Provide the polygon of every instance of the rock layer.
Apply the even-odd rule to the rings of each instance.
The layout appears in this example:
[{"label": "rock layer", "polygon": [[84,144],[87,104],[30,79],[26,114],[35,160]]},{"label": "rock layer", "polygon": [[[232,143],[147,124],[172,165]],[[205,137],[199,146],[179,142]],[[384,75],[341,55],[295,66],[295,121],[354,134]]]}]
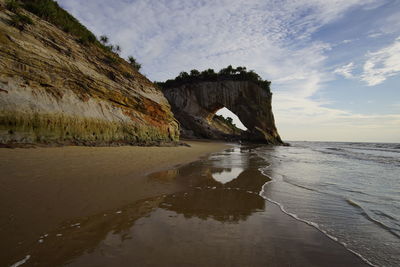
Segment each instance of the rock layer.
[{"label": "rock layer", "polygon": [[171,105],[173,111],[181,126],[183,136],[187,137],[194,136],[198,137],[219,139],[227,136],[223,133],[214,127],[212,120],[216,112],[224,106],[236,114],[248,130],[241,134],[241,139],[256,142],[272,144],[283,144],[276,128],[271,105],[272,94],[269,89],[263,88],[254,82],[250,81],[237,81],[223,80],[225,81],[203,82],[187,83],[174,88],[165,89],[164,93]]},{"label": "rock layer", "polygon": [[[22,31],[10,25],[12,13],[0,7],[0,143],[55,143],[100,144],[120,143],[145,144],[174,141],[179,140],[179,127],[162,92],[145,77],[116,55],[106,51],[95,45],[82,45],[72,36],[62,31],[53,25],[28,12],[22,11],[33,20],[33,25],[27,25]],[[0,4],[4,5],[4,1],[0,0]]]}]

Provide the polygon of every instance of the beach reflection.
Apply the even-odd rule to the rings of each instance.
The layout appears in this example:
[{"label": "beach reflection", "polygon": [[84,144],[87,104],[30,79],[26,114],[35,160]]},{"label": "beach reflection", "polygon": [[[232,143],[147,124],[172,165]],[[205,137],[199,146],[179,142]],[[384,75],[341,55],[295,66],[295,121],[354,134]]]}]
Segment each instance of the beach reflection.
[{"label": "beach reflection", "polygon": [[[181,231],[185,231],[186,225],[191,223],[193,219],[203,221],[207,224],[211,220],[217,223],[237,224],[247,220],[253,213],[263,211],[265,207],[265,200],[257,194],[268,179],[257,170],[264,162],[244,148],[234,148],[204,159],[175,169],[154,173],[148,176],[147,183],[162,184],[171,188],[175,188],[175,193],[160,195],[138,201],[129,205],[84,218],[80,218],[67,222],[58,228],[48,232],[38,244],[33,244],[26,255],[31,255],[30,262],[39,266],[56,266],[60,265],[81,266],[97,265],[101,266],[114,265],[113,258],[126,256],[131,263],[139,259],[138,263],[145,263],[147,259],[142,257],[149,257],[149,251],[145,252],[146,244],[150,243],[159,238],[167,240],[174,239],[175,246],[188,238],[178,235],[171,236],[170,227],[181,227]],[[198,237],[210,234],[209,229],[204,225],[193,230]],[[201,242],[196,245],[201,250]],[[161,241],[159,249],[163,246]]]},{"label": "beach reflection", "polygon": [[[313,253],[318,250],[319,255],[329,254],[329,262],[326,266],[360,266],[360,260],[350,255],[343,257],[343,247],[328,239],[321,239],[321,233],[314,229],[285,215],[275,205],[269,205],[259,194],[262,187],[269,179],[258,170],[267,163],[253,153],[251,148],[242,147],[215,154],[210,157],[176,169],[153,173],[147,177],[146,183],[156,187],[162,185],[166,188],[174,188],[173,193],[162,194],[141,200],[131,204],[88,217],[77,219],[66,223],[59,228],[48,232],[41,243],[33,244],[27,253],[21,255],[21,259],[30,254],[30,264],[34,266],[214,266],[291,266],[295,263],[299,266],[321,266],[322,262],[314,260]],[[278,253],[283,247],[287,253]],[[221,182],[221,172],[226,175]]]},{"label": "beach reflection", "polygon": [[242,171],[243,173],[243,168],[233,168],[229,169],[224,169],[220,172],[216,172],[212,174],[213,178],[217,181],[223,184],[224,184],[231,181],[237,177]]},{"label": "beach reflection", "polygon": [[161,182],[172,181],[185,185],[187,190],[166,196],[160,206],[161,208],[181,214],[186,218],[197,217],[203,219],[211,218],[219,221],[228,222],[236,222],[240,220],[244,220],[254,212],[264,210],[265,201],[258,194],[262,187],[268,179],[259,173],[258,168],[261,160],[250,153],[241,153],[243,149],[248,152],[248,149],[236,147],[228,150],[222,153],[215,154],[208,159],[188,165],[174,171],[166,171],[157,173],[150,175],[150,179],[154,179]]},{"label": "beach reflection", "polygon": [[[207,259],[197,259],[197,253],[214,255],[219,246],[239,248],[231,240],[237,233],[239,223],[247,221],[252,214],[264,211],[266,202],[258,195],[262,187],[269,179],[265,176],[261,175],[258,169],[265,162],[244,148],[234,148],[224,152],[215,154],[207,159],[183,166],[177,169],[154,173],[148,176],[148,182],[167,184],[174,183],[180,190],[172,194],[163,195],[159,201],[147,201],[157,205],[138,216],[130,215],[131,221],[126,225],[120,222],[121,228],[113,228],[93,250],[87,251],[72,261],[70,266],[84,266],[95,263],[104,266],[115,263],[113,258],[123,258],[129,262],[135,262],[139,265],[154,264],[159,266],[158,258],[167,260],[169,264],[199,264],[204,266],[212,263]],[[185,250],[185,254],[174,255],[179,251]],[[132,212],[122,210],[122,214]],[[225,178],[221,181],[221,173]],[[210,240],[214,245],[209,245]],[[247,222],[250,225],[254,222]]]}]

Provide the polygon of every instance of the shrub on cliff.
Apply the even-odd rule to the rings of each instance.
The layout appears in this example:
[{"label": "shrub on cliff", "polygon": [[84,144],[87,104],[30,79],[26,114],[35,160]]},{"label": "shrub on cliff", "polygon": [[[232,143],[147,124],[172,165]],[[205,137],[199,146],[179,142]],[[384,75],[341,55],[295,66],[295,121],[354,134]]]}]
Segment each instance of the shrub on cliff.
[{"label": "shrub on cliff", "polygon": [[141,67],[141,64],[137,62],[135,58],[133,56],[129,56],[128,59],[129,64],[137,70],[139,71]]},{"label": "shrub on cliff", "polygon": [[100,38],[100,42],[104,45],[108,44],[109,40],[109,37],[105,35],[101,35]]},{"label": "shrub on cliff", "polygon": [[192,69],[190,72],[190,76],[193,77],[199,77],[200,76],[200,72],[197,70],[196,69]]},{"label": "shrub on cliff", "polygon": [[119,45],[114,45],[114,49],[113,52],[117,54],[120,54],[122,50],[121,46]]},{"label": "shrub on cliff", "polygon": [[263,88],[269,91],[270,89],[270,81],[264,80],[256,73],[252,70],[248,71],[246,67],[240,67],[234,68],[230,65],[225,68],[221,69],[217,74],[213,69],[208,69],[201,72],[197,70],[191,70],[189,75],[187,72],[182,72],[174,79],[170,79],[163,83],[158,83],[159,86],[165,89],[176,87],[186,83],[192,83],[210,81],[222,81],[226,80],[243,81],[250,81],[254,82]]},{"label": "shrub on cliff", "polygon": [[226,117],[226,118],[221,115],[217,115],[215,114],[213,118],[213,120],[218,121],[224,124],[230,128],[235,132],[240,133],[242,130],[237,127],[236,124],[233,123],[233,119],[230,117]]},{"label": "shrub on cliff", "polygon": [[208,69],[203,71],[202,70],[201,75],[200,73],[202,79],[207,79],[211,81],[216,80],[218,78],[218,74],[212,69]]},{"label": "shrub on cliff", "polygon": [[10,24],[15,27],[16,27],[22,31],[23,29],[24,31],[25,26],[29,24],[33,24],[33,22],[31,18],[21,13],[20,10],[21,7],[19,2],[15,0],[9,0],[4,3],[7,5],[5,5],[7,9],[15,13],[16,14],[11,15],[11,19]]},{"label": "shrub on cliff", "polygon": [[11,20],[10,24],[15,27],[16,27],[22,31],[23,30],[24,30],[26,25],[34,24],[31,18],[25,15],[18,13],[17,13],[11,16]]},{"label": "shrub on cliff", "polygon": [[[52,0],[21,0],[22,4],[21,7],[43,19],[53,24],[61,29],[66,32],[76,36],[81,43],[94,43],[98,42],[94,34],[91,32],[76,19],[66,11],[58,5],[58,3]],[[16,2],[18,1],[11,0],[8,2]]]},{"label": "shrub on cliff", "polygon": [[99,38],[101,44],[103,49],[107,50],[106,51],[114,53],[119,55],[119,54],[122,50],[120,45],[117,45],[109,44],[109,37],[105,35],[101,35]]},{"label": "shrub on cliff", "polygon": [[14,12],[16,12],[20,7],[20,3],[18,1],[14,0],[7,0],[5,3],[6,8],[11,11]]}]

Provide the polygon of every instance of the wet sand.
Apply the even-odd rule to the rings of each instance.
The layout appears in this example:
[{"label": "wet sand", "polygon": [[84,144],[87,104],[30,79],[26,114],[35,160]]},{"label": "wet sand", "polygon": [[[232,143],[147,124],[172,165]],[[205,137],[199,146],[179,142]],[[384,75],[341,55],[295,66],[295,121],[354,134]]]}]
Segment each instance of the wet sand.
[{"label": "wet sand", "polygon": [[179,189],[175,184],[165,185],[149,183],[146,178],[147,173],[168,168],[193,161],[212,152],[223,150],[229,146],[225,143],[188,141],[191,147],[182,146],[176,147],[134,147],[130,146],[116,147],[66,147],[18,149],[0,148],[0,266],[7,266],[19,259],[23,253],[34,245],[38,243],[39,237],[66,222],[95,214],[129,204],[138,200],[163,194],[173,192]]},{"label": "wet sand", "polygon": [[[1,214],[18,214],[1,219],[1,236],[5,236],[5,240],[0,241],[2,251],[0,265],[8,265],[27,258],[27,266],[240,266],[365,266],[366,264],[339,244],[330,239],[317,230],[282,213],[278,207],[262,198],[258,193],[269,179],[257,170],[267,163],[255,155],[250,148],[243,147],[227,150],[180,167],[167,169],[161,164],[156,165],[162,170],[150,173],[146,176],[139,175],[151,171],[144,167],[139,171],[144,156],[134,153],[140,159],[138,165],[130,167],[126,164],[128,152],[111,153],[108,157],[94,153],[73,151],[78,159],[83,154],[92,160],[80,162],[65,156],[41,156],[41,165],[49,167],[38,173],[39,158],[24,156],[23,165],[6,178],[1,178],[2,190],[7,193],[1,196]],[[65,166],[55,171],[50,162]],[[184,160],[200,156],[188,153]],[[177,160],[176,150],[170,151],[172,158]],[[3,162],[6,158],[3,154],[1,167],[11,165]],[[11,178],[20,182],[14,184],[6,181]],[[49,189],[42,184],[54,184]],[[218,150],[223,149],[223,145],[219,144]],[[116,156],[110,162],[110,155]],[[208,144],[216,149],[216,144]],[[130,170],[122,171],[122,166]],[[84,185],[94,183],[93,187]],[[183,163],[182,159],[174,164]],[[8,158],[16,157],[12,154]]]}]

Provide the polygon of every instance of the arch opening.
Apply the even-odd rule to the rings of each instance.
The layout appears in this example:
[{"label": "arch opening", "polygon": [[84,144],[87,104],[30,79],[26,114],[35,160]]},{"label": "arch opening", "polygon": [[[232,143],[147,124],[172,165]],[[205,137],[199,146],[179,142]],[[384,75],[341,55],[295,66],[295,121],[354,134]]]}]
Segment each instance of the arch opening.
[{"label": "arch opening", "polygon": [[210,114],[206,120],[207,120],[211,128],[209,129],[214,129],[215,134],[219,135],[225,139],[240,139],[240,137],[244,131],[247,131],[247,129],[241,121],[238,116],[226,107],[222,106],[217,109]]},{"label": "arch opening", "polygon": [[224,107],[219,109],[215,112],[214,116],[217,115],[224,117],[226,119],[230,118],[231,120],[232,118],[232,124],[236,126],[238,128],[244,131],[248,130],[247,129],[236,114],[229,110],[228,108]]}]

